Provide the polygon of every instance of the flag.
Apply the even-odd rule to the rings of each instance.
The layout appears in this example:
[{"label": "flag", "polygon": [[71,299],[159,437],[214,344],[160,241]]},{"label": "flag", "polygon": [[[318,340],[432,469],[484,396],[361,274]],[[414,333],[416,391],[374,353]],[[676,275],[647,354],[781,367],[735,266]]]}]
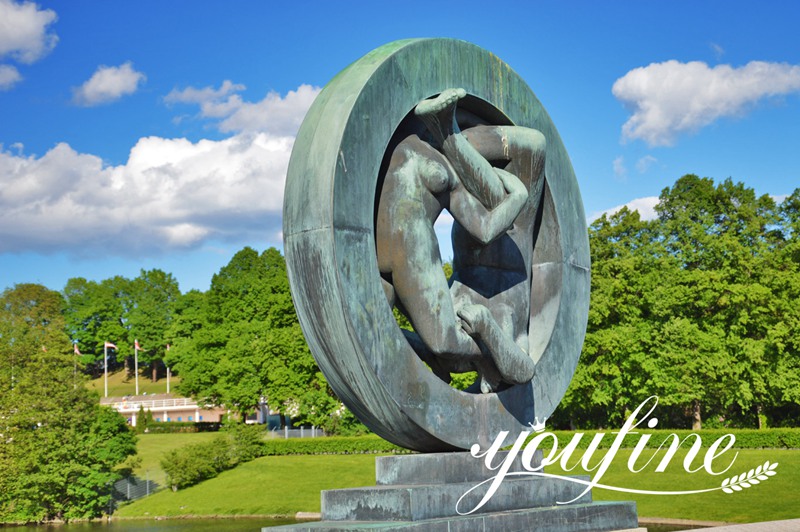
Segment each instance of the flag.
[{"label": "flag", "polygon": [[73,343],[74,349],[74,354],[77,355],[81,355],[81,353],[79,350],[78,345],[76,342],[74,345]]},{"label": "flag", "polygon": [[117,346],[114,344],[110,342],[106,341],[104,344],[105,349],[106,348],[110,347],[111,348],[117,349]]},{"label": "flag", "polygon": [[143,350],[140,346],[137,339],[136,341],[135,339],[135,349],[138,350]]}]

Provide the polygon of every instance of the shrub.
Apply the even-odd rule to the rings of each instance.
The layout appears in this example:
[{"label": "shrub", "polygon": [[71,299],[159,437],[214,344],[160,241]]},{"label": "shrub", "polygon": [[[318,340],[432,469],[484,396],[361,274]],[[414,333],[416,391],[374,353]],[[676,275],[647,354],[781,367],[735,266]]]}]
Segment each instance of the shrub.
[{"label": "shrub", "polygon": [[236,464],[249,461],[264,455],[264,431],[263,426],[236,423],[225,426],[224,433],[227,438],[231,460]]},{"label": "shrub", "polygon": [[192,444],[182,448],[169,451],[161,461],[161,466],[167,475],[167,481],[174,491],[197,483],[203,480],[215,477],[219,472],[230,467],[228,444],[223,438],[216,438],[210,442],[204,443]]},{"label": "shrub", "polygon": [[193,444],[167,452],[160,464],[167,475],[167,482],[174,491],[217,476],[221,472],[264,455],[263,428],[259,426],[250,426],[239,423],[226,425],[225,430],[211,441]]}]

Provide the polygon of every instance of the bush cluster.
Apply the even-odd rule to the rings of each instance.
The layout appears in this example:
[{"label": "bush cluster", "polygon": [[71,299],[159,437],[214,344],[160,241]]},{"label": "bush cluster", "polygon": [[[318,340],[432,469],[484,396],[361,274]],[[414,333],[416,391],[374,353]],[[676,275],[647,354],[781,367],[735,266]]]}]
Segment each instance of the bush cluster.
[{"label": "bush cluster", "polygon": [[218,436],[208,442],[192,444],[166,453],[160,464],[167,475],[167,483],[175,491],[214,477],[221,472],[263,455],[264,451],[263,432],[262,427],[239,424],[231,424]]}]

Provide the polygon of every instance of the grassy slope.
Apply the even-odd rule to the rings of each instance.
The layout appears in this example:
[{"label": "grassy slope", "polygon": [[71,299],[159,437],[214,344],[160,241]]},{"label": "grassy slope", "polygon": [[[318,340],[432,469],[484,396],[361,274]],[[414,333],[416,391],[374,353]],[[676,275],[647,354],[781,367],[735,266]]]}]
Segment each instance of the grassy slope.
[{"label": "grassy slope", "polygon": [[166,476],[160,465],[161,460],[166,452],[189,444],[207,441],[214,438],[217,434],[210,432],[198,433],[156,434],[142,434],[138,435],[137,451],[142,463],[134,471],[134,475],[142,479],[148,479],[155,482],[160,486],[165,486]]},{"label": "grassy slope", "polygon": [[[108,374],[108,389],[110,397],[118,397],[135,394],[135,381],[132,377],[128,378],[126,371],[124,369]],[[166,378],[161,378],[155,383],[151,382],[149,369],[145,369],[140,373],[139,380],[139,394],[145,394],[166,393]],[[104,393],[104,378],[102,374],[99,378],[87,381],[87,387],[98,392],[102,397]],[[176,387],[180,381],[180,377],[172,376],[170,379],[170,392],[176,395]]]},{"label": "grassy slope", "polygon": [[292,516],[299,511],[320,512],[320,490],[371,485],[375,483],[374,463],[375,455],[328,455],[264,457],[242,465],[201,484],[176,492],[165,490],[122,507],[114,515],[120,517],[149,516],[210,515],[285,515]]},{"label": "grassy slope", "polygon": [[[323,456],[299,456],[265,457],[243,465],[216,478],[179,492],[163,491],[120,508],[115,515],[121,517],[147,516],[212,515],[292,515],[298,511],[320,511],[319,490],[374,485],[374,455],[327,455]],[[686,490],[716,487],[725,477],[744,472],[768,460],[779,463],[777,475],[759,485],[731,495],[718,492],[697,495],[663,496],[634,495],[594,489],[595,500],[636,500],[640,516],[737,522],[751,522],[800,517],[800,494],[795,485],[800,475],[800,451],[778,450],[741,450],[733,468],[726,474],[713,478],[703,473],[688,474],[682,468],[682,455],[677,456],[665,473],[654,473],[655,463],[640,474],[631,474],[627,469],[627,459],[631,450],[622,450],[617,456],[601,481],[605,484],[630,488],[658,490]],[[558,469],[547,469],[552,473],[559,473]]]}]

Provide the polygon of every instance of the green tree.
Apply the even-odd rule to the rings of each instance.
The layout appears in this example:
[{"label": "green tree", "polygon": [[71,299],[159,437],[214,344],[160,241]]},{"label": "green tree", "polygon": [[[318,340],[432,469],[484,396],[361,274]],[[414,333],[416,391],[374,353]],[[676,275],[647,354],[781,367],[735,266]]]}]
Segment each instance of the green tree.
[{"label": "green tree", "polygon": [[158,269],[148,271],[142,270],[139,276],[131,281],[129,297],[131,301],[130,308],[126,316],[127,325],[132,336],[137,340],[142,348],[139,352],[139,363],[150,364],[153,383],[158,379],[158,370],[165,355],[169,329],[174,315],[176,303],[180,296],[178,283],[171,274]]},{"label": "green tree", "polygon": [[316,424],[340,406],[311,356],[299,326],[290,294],[284,259],[276,249],[270,248],[260,254],[249,247],[240,251],[213,277],[210,290],[205,297],[198,293],[179,300],[175,324],[171,330],[176,345],[169,358],[181,376],[180,391],[211,403],[222,404],[243,415],[256,406],[261,398],[267,398],[271,407]]},{"label": "green tree", "polygon": [[654,293],[661,276],[667,277],[676,266],[661,252],[654,223],[641,220],[637,212],[624,209],[610,216],[604,215],[593,223],[589,231],[592,260],[591,303],[586,337],[580,362],[560,409],[555,416],[556,423],[566,426],[617,426],[640,401],[652,394],[646,369],[651,357],[649,350],[654,336],[654,324],[651,319],[653,302],[660,296]]},{"label": "green tree", "polygon": [[757,197],[753,190],[728,179],[716,186],[712,179],[686,175],[661,194],[657,209],[667,251],[680,261],[681,271],[673,280],[675,296],[665,310],[673,319],[665,333],[666,340],[684,338],[671,345],[666,341],[663,347],[675,353],[664,365],[665,372],[659,382],[664,382],[668,375],[681,372],[680,378],[687,383],[679,395],[666,394],[666,400],[684,404],[692,411],[693,427],[700,428],[702,406],[723,419],[732,414],[753,412],[753,421],[775,391],[769,377],[776,370],[778,359],[766,350],[766,334],[776,316],[770,309],[776,298],[769,286],[770,262],[778,234],[773,229],[778,222],[775,202],[767,195]]},{"label": "green tree", "polygon": [[129,338],[129,330],[127,322],[127,314],[130,308],[130,281],[123,277],[117,276],[99,283],[81,278],[72,278],[67,281],[63,294],[66,301],[65,315],[67,331],[73,341],[77,343],[82,354],[84,364],[95,374],[103,370],[104,342],[109,341],[118,346],[118,351],[109,353],[109,363],[111,367],[117,366],[118,353],[128,353],[134,344]]},{"label": "green tree", "polygon": [[70,339],[65,330],[62,296],[39,285],[25,284],[4,291],[0,297],[0,462],[0,522],[37,522],[54,519],[66,520],[99,516],[108,506],[111,495],[111,484],[120,477],[123,461],[135,453],[135,439],[120,414],[99,406],[98,398],[84,387],[80,374],[75,373]]},{"label": "green tree", "polygon": [[778,208],[769,196],[757,196],[752,189],[728,179],[717,185],[710,179],[687,174],[662,191],[657,209],[658,219],[648,223],[626,209],[593,222],[589,232],[592,256],[592,296],[587,335],[580,363],[557,418],[557,423],[587,426],[609,423],[616,426],[633,406],[651,394],[660,396],[662,424],[701,426],[702,421],[730,426],[758,426],[791,413],[798,419],[798,313],[795,301],[800,294],[798,276],[797,217],[800,195],[796,192]]}]

